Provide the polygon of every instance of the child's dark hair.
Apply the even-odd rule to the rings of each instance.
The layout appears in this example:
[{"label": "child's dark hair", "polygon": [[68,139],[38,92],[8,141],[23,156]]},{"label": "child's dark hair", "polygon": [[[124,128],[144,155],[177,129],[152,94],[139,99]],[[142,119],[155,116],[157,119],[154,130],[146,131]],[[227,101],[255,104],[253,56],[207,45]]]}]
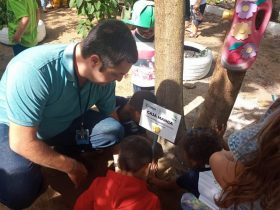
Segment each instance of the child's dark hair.
[{"label": "child's dark hair", "polygon": [[148,142],[146,138],[138,135],[133,135],[125,138],[121,141],[120,146],[120,150],[118,162],[119,168],[122,170],[132,172],[136,172],[142,168],[145,165],[152,162],[153,156],[152,148],[150,143]]},{"label": "child's dark hair", "polygon": [[212,154],[223,149],[222,144],[222,137],[214,130],[210,128],[195,128],[191,129],[188,129],[184,137],[183,138],[183,146],[188,158],[196,162],[201,166],[204,166],[205,164],[209,164],[209,159]]}]

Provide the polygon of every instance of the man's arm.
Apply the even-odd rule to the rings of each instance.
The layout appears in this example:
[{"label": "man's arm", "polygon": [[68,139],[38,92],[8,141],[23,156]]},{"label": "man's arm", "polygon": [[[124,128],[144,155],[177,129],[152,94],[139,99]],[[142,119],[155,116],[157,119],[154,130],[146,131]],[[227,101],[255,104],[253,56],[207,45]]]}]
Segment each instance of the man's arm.
[{"label": "man's arm", "polygon": [[13,36],[13,42],[18,43],[21,41],[21,38],[25,31],[28,25],[29,21],[29,17],[27,16],[24,17],[23,16],[19,22],[19,24],[15,33]]},{"label": "man's arm", "polygon": [[18,125],[10,122],[9,133],[9,143],[11,148],[14,152],[39,165],[55,169],[66,173],[75,185],[77,188],[86,177],[87,171],[84,165],[73,159],[61,154],[57,153],[42,141],[37,139],[36,135],[37,129],[34,127],[27,127]]}]

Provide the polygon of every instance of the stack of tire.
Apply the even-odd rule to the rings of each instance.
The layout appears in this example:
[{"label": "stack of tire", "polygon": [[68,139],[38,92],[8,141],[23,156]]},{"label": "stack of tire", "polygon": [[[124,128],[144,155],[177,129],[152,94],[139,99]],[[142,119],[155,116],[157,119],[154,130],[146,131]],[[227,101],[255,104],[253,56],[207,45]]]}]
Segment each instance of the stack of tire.
[{"label": "stack of tire", "polygon": [[184,43],[184,49],[187,50],[191,50],[195,52],[199,56],[195,56],[191,57],[185,55],[184,58],[183,79],[184,80],[196,80],[201,79],[206,76],[209,72],[211,68],[213,58],[211,50],[204,46],[194,42],[186,41]]},{"label": "stack of tire", "polygon": [[[38,21],[37,34],[37,38],[38,42],[42,42],[46,36],[46,30],[44,22],[41,20]],[[0,43],[7,45],[11,45],[10,41],[9,43],[8,34],[8,29],[7,27],[3,27],[1,31],[0,29]]]}]

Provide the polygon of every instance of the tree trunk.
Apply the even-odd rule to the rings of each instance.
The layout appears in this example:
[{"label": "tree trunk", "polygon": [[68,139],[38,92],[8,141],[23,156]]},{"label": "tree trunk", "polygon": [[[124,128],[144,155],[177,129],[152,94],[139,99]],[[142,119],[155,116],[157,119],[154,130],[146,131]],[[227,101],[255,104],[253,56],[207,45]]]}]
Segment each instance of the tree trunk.
[{"label": "tree trunk", "polygon": [[[179,114],[182,116],[175,143],[178,144],[184,132],[185,128],[183,109],[183,65],[184,31],[184,17],[185,1],[181,0],[155,0],[155,66],[156,88],[156,94],[159,105]],[[178,147],[164,139],[159,139],[165,153],[165,155],[159,162],[158,176],[167,179],[174,177],[183,169],[182,167],[181,160],[178,159],[177,150]]]},{"label": "tree trunk", "polygon": [[227,122],[234,104],[242,84],[244,78],[247,71],[242,72],[238,72],[230,71],[224,68],[221,64],[221,52],[217,59],[216,64],[206,97],[205,96],[205,101],[199,111],[198,117],[195,122],[194,127],[217,127],[215,126],[221,127],[222,125],[226,125]]},{"label": "tree trunk", "polygon": [[273,6],[271,18],[272,21],[276,21],[280,22],[280,1],[278,0],[272,0],[272,4]]},{"label": "tree trunk", "polygon": [[[226,125],[231,112],[240,89],[244,78],[246,74],[246,71],[239,71],[241,72],[226,70],[221,64],[221,53],[219,53],[213,75],[210,83],[208,92],[205,98],[205,101],[199,111],[198,117],[194,123],[194,127],[220,127]],[[262,17],[260,16],[256,18],[256,22],[262,22]],[[275,3],[280,0],[276,0]]]},{"label": "tree trunk", "polygon": [[183,105],[183,69],[184,25],[184,1],[180,0],[155,0],[155,49],[156,53],[155,58],[156,80],[156,93],[159,104],[177,113],[182,115],[180,127],[177,136],[177,140],[181,136],[183,131],[185,128],[184,124]]}]

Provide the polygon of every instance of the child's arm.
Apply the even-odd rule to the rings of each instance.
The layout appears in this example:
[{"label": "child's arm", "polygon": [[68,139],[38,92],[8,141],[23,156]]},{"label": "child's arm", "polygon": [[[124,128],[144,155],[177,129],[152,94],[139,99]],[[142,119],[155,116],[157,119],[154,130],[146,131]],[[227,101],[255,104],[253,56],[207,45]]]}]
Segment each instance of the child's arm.
[{"label": "child's arm", "polygon": [[21,41],[21,38],[25,31],[28,25],[29,21],[29,17],[27,16],[23,17],[22,17],[19,22],[19,24],[15,33],[12,39],[13,39],[13,42],[18,43]]}]

